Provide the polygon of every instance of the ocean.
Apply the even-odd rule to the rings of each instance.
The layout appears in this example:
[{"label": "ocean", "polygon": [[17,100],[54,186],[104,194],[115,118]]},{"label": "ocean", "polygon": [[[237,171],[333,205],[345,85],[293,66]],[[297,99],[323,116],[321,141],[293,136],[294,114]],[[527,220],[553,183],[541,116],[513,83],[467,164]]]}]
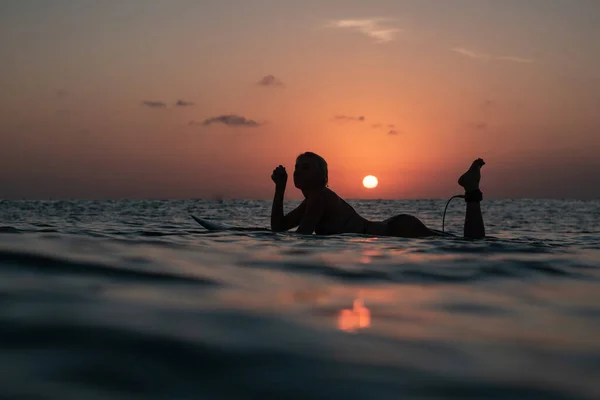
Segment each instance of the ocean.
[{"label": "ocean", "polygon": [[[325,237],[258,231],[206,232],[190,215],[236,226],[269,227],[270,201],[231,200],[0,201],[0,398],[5,399],[451,399],[600,399],[600,201],[520,200],[484,200],[482,206],[488,239],[475,241],[458,238],[410,239],[345,235]],[[403,212],[415,215],[431,228],[441,229],[445,199],[433,200],[348,200],[364,216],[378,221]],[[457,198],[448,207],[445,230],[462,236],[465,203]],[[298,203],[287,202],[286,211]]]}]

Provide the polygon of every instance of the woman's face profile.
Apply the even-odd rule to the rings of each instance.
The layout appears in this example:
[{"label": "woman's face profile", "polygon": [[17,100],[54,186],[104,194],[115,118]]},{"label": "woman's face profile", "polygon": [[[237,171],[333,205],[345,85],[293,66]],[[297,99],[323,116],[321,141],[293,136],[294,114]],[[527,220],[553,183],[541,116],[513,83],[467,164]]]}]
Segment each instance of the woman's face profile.
[{"label": "woman's face profile", "polygon": [[294,171],[294,184],[299,189],[305,189],[322,185],[321,184],[323,179],[323,174],[318,165],[317,160],[310,157],[301,156],[297,158]]}]

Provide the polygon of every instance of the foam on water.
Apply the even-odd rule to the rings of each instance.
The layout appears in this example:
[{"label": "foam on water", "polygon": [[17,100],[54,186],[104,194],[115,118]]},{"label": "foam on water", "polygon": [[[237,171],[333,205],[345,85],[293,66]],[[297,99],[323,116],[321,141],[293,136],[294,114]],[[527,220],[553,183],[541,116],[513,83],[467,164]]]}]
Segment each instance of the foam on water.
[{"label": "foam on water", "polygon": [[[46,201],[0,202],[0,384],[5,398],[92,399],[139,399],[314,398],[384,399],[411,398],[530,398],[563,399],[600,397],[600,338],[600,203],[550,200],[485,201],[484,214],[489,240],[468,241],[457,238],[407,239],[344,235],[324,237],[264,232],[207,232],[188,217],[190,213],[234,225],[268,226],[270,201]],[[366,218],[381,219],[404,212],[419,216],[429,227],[440,229],[444,200],[414,201],[350,201]],[[445,225],[456,234],[461,232],[464,205],[458,202],[450,205]]]}]

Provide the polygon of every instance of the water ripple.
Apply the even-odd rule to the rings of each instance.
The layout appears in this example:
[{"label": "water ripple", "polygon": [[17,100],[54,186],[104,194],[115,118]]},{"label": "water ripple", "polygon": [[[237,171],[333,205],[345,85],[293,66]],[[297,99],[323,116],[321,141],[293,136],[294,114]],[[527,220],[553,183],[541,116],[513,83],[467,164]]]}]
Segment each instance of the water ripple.
[{"label": "water ripple", "polygon": [[0,252],[0,268],[5,270],[11,268],[15,268],[22,270],[25,268],[29,270],[47,274],[69,274],[81,276],[86,275],[123,280],[140,281],[175,282],[201,284],[216,284],[217,282],[207,279],[203,279],[198,277],[186,276],[168,272],[159,272],[140,269],[131,269],[124,265],[117,265],[103,264],[92,261],[76,261],[54,256],[25,252],[10,251],[4,250]]},{"label": "water ripple", "polygon": [[[69,200],[61,201],[2,201],[0,220],[0,363],[3,398],[93,399],[212,399],[241,398],[358,399],[437,398],[576,399],[599,398],[600,328],[600,202],[575,202],[567,200],[486,200],[484,214],[489,238],[475,241],[458,238],[407,239],[361,235],[310,236],[250,229],[269,225],[270,201],[236,200],[211,201],[199,200]],[[439,228],[445,200],[349,200],[364,216],[378,221],[403,212],[416,215],[432,228]],[[209,232],[189,218],[190,213],[242,228],[234,231]],[[465,205],[451,204],[445,223],[449,230],[461,232]]]}]

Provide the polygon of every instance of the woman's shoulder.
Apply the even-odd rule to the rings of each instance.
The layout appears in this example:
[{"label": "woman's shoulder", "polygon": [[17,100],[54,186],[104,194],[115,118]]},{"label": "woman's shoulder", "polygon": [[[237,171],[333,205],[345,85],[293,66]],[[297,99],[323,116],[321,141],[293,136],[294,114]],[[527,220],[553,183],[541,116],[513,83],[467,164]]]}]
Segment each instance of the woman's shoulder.
[{"label": "woman's shoulder", "polygon": [[335,192],[325,186],[324,188],[318,190],[312,191],[306,199],[307,201],[312,202],[316,202],[325,201],[329,203],[334,200],[341,199]]},{"label": "woman's shoulder", "polygon": [[323,196],[327,196],[329,198],[334,198],[341,199],[341,197],[335,192],[329,188],[328,187],[324,187],[326,188],[323,188],[322,193]]}]

